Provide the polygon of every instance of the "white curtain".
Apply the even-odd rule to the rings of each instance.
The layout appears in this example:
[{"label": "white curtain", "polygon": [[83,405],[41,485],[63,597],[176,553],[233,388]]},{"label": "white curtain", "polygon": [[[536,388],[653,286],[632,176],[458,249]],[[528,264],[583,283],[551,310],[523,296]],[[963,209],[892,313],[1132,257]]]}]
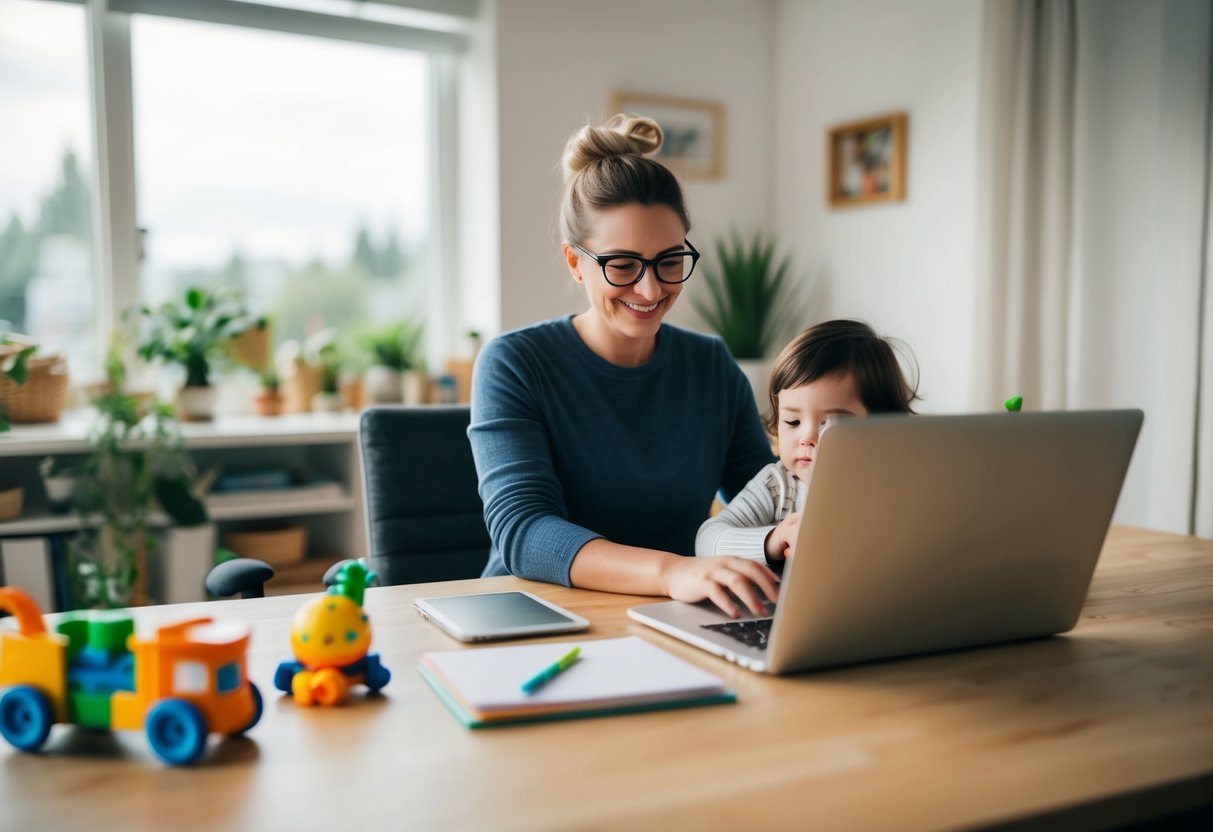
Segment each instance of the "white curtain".
[{"label": "white curtain", "polygon": [[989,0],[985,16],[979,237],[976,395],[985,407],[1015,392],[1034,408],[1140,407],[1147,418],[1117,511],[1116,522],[1213,537],[1213,346],[1208,259],[1210,167],[1210,50],[1213,28],[1208,0],[1009,0]]}]

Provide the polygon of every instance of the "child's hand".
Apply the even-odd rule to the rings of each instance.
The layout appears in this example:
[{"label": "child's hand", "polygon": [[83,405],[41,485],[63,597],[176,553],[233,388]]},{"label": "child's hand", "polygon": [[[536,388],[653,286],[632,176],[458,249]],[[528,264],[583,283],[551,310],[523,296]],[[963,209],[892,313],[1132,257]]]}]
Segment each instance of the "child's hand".
[{"label": "child's hand", "polygon": [[779,561],[792,558],[794,551],[794,544],[800,518],[800,512],[792,512],[768,534],[765,544],[765,554],[769,561]]}]

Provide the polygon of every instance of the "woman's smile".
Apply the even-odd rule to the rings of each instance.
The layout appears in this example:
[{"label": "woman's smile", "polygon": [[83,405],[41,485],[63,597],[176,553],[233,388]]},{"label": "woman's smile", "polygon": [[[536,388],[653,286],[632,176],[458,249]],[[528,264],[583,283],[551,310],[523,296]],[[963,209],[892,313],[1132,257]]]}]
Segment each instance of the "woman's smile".
[{"label": "woman's smile", "polygon": [[624,300],[620,299],[619,303],[629,310],[635,317],[642,318],[650,318],[655,316],[658,308],[664,300],[664,298],[648,305],[642,305]]}]

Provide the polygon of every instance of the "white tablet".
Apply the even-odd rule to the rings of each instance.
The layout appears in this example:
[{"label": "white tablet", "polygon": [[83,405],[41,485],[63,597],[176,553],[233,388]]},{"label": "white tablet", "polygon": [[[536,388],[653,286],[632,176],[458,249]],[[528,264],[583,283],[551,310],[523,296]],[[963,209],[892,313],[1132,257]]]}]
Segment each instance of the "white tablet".
[{"label": "white tablet", "polygon": [[456,639],[468,642],[580,631],[589,628],[590,622],[558,606],[526,592],[511,591],[505,592],[423,598],[414,600],[414,605],[423,617],[431,621]]}]

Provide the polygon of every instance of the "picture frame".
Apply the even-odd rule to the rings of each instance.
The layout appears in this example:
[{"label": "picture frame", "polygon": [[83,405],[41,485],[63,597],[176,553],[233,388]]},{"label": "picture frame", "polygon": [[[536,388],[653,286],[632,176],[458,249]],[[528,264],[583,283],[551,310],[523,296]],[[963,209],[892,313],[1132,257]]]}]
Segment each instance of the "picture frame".
[{"label": "picture frame", "polygon": [[722,178],[723,174],[725,116],[723,106],[717,102],[635,92],[621,91],[613,94],[610,104],[612,113],[632,113],[653,118],[661,127],[664,134],[663,146],[654,157],[676,173],[688,178],[709,180]]},{"label": "picture frame", "polygon": [[835,126],[829,129],[827,137],[827,197],[831,208],[837,208],[901,201],[905,199],[907,136],[907,115],[901,112]]}]

